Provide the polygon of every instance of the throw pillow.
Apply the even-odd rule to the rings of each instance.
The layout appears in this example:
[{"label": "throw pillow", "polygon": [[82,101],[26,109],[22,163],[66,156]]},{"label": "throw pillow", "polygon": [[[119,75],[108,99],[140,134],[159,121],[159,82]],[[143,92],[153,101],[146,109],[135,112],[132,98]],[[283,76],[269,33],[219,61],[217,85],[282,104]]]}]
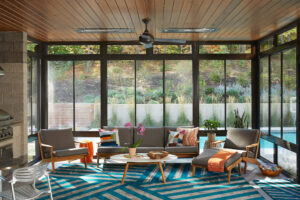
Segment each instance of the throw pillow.
[{"label": "throw pillow", "polygon": [[179,127],[178,126],[177,131],[180,131],[185,130],[185,133],[183,137],[183,145],[186,146],[196,146],[197,138],[198,133],[199,129],[198,127],[194,128],[183,128]]},{"label": "throw pillow", "polygon": [[185,132],[185,130],[181,130],[183,131],[177,131],[179,132],[173,131],[169,131],[168,144],[168,146],[181,146],[183,145],[182,141],[183,143],[183,139]]},{"label": "throw pillow", "polygon": [[119,146],[120,144],[119,140],[118,129],[113,129],[112,131],[108,130],[101,129],[100,128],[99,133],[101,144],[101,146]]}]

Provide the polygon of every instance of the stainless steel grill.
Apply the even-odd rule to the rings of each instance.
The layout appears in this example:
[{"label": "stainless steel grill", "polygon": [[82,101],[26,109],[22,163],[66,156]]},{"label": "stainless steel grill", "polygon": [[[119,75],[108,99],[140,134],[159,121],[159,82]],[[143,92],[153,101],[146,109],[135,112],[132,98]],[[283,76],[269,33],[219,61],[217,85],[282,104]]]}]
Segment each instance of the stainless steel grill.
[{"label": "stainless steel grill", "polygon": [[0,141],[6,139],[12,138],[13,136],[13,130],[10,126],[14,120],[14,118],[5,111],[0,109]]}]

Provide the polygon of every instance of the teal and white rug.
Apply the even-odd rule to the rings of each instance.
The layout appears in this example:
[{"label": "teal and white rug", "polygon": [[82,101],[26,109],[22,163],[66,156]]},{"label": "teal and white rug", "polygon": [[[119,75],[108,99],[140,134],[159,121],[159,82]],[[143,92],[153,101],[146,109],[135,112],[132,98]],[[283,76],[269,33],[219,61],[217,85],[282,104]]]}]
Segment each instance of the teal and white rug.
[{"label": "teal and white rug", "polygon": [[[96,200],[99,199],[112,199],[117,200],[121,199],[132,200],[145,200],[150,199],[161,200],[166,199],[171,200],[186,199],[234,199],[238,200],[247,199],[265,199],[241,176],[233,172],[230,183],[227,182],[227,173],[214,173],[205,171],[198,168],[196,172],[196,176],[192,178],[192,167],[188,164],[168,164],[164,169],[167,184],[162,183],[161,176],[159,169],[156,165],[144,165],[130,166],[125,180],[125,184],[121,184],[121,180],[124,172],[125,165],[109,164],[102,165],[98,168],[94,164],[89,164],[86,170],[82,164],[64,164],[56,169],[56,173],[50,173],[54,199],[73,199],[71,200],[82,199]],[[45,182],[38,185],[40,189],[47,187]],[[49,199],[48,195],[39,199]]]},{"label": "teal and white rug", "polygon": [[262,180],[254,180],[254,183],[258,186],[269,195],[272,199],[277,200],[281,200],[285,199],[292,200],[296,200],[296,199],[300,200],[300,185],[290,180],[286,179],[266,179]]}]

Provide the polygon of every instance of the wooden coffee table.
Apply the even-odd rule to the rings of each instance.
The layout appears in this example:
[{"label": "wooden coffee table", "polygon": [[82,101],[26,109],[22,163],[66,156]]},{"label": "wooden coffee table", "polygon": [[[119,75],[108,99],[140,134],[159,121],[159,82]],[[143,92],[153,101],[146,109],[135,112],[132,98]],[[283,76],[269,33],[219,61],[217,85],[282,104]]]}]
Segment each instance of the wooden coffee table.
[{"label": "wooden coffee table", "polygon": [[141,157],[130,158],[129,159],[128,154],[118,154],[110,157],[111,160],[118,162],[126,162],[126,165],[122,180],[122,184],[124,183],[127,172],[130,165],[140,165],[155,164],[159,166],[162,177],[164,183],[166,183],[166,182],[163,171],[162,162],[164,162],[177,159],[177,156],[175,155],[170,154],[166,157],[161,159],[152,159],[147,156],[148,155],[144,153],[140,153]]}]

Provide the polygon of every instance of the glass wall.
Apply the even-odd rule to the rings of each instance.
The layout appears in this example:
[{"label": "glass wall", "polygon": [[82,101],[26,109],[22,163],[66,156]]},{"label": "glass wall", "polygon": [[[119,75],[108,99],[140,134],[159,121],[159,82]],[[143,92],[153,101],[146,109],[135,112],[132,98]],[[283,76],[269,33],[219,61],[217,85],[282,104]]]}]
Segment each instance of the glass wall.
[{"label": "glass wall", "polygon": [[267,57],[263,57],[265,58],[260,59],[260,130],[265,133],[268,133],[269,131],[268,125],[269,123],[269,58]]},{"label": "glass wall", "polygon": [[282,119],[283,133],[283,139],[293,143],[296,143],[296,48],[291,49],[286,51],[283,51],[282,58],[283,62],[282,71],[282,75],[283,99],[282,109],[283,113]]},{"label": "glass wall", "polygon": [[107,66],[107,75],[108,109],[108,126],[124,126],[128,121],[135,125],[135,62],[132,60],[117,60],[115,61],[108,61]]},{"label": "glass wall", "polygon": [[166,105],[165,118],[165,124],[168,126],[177,126],[192,125],[193,123],[192,105],[193,99],[193,90],[192,79],[193,81],[192,72],[192,62],[189,60],[165,60],[165,101]]},{"label": "glass wall", "polygon": [[276,54],[271,56],[270,75],[271,75],[270,80],[271,93],[270,108],[270,120],[271,124],[270,125],[271,129],[270,131],[272,136],[280,137],[281,129],[281,54]]},{"label": "glass wall", "polygon": [[226,60],[226,95],[227,99],[226,100],[226,116],[227,127],[234,127],[235,120],[236,114],[240,117],[245,116],[246,121],[245,128],[251,127],[251,60]]},{"label": "glass wall", "polygon": [[159,61],[151,60],[140,60],[136,62],[136,116],[137,124],[141,123],[145,126],[153,127],[154,126],[159,127],[163,125],[163,61],[157,60]]},{"label": "glass wall", "polygon": [[27,57],[27,117],[28,131],[28,135],[36,134],[39,129],[39,124],[38,97],[38,96],[39,74],[38,76],[39,59],[36,57],[31,56],[33,57]]},{"label": "glass wall", "polygon": [[93,130],[97,131],[100,126],[100,121],[101,117],[100,112],[100,104],[101,100],[100,95],[100,61],[90,60],[84,61],[75,61],[75,72],[74,70],[75,76],[75,131],[89,130]]},{"label": "glass wall", "polygon": [[225,129],[225,97],[224,99],[225,91],[225,79],[224,75],[225,73],[224,68],[225,64],[224,60],[200,60],[199,69],[199,111],[200,109],[199,118],[199,126],[202,127],[204,120],[210,119],[211,120],[218,120],[221,124],[221,129]]},{"label": "glass wall", "polygon": [[48,64],[48,128],[73,128],[73,61],[49,61]]},{"label": "glass wall", "polygon": [[296,162],[297,158],[297,154],[296,153],[286,149],[279,146],[278,149],[278,165],[282,166],[282,167],[294,177],[296,177],[297,166]]}]

